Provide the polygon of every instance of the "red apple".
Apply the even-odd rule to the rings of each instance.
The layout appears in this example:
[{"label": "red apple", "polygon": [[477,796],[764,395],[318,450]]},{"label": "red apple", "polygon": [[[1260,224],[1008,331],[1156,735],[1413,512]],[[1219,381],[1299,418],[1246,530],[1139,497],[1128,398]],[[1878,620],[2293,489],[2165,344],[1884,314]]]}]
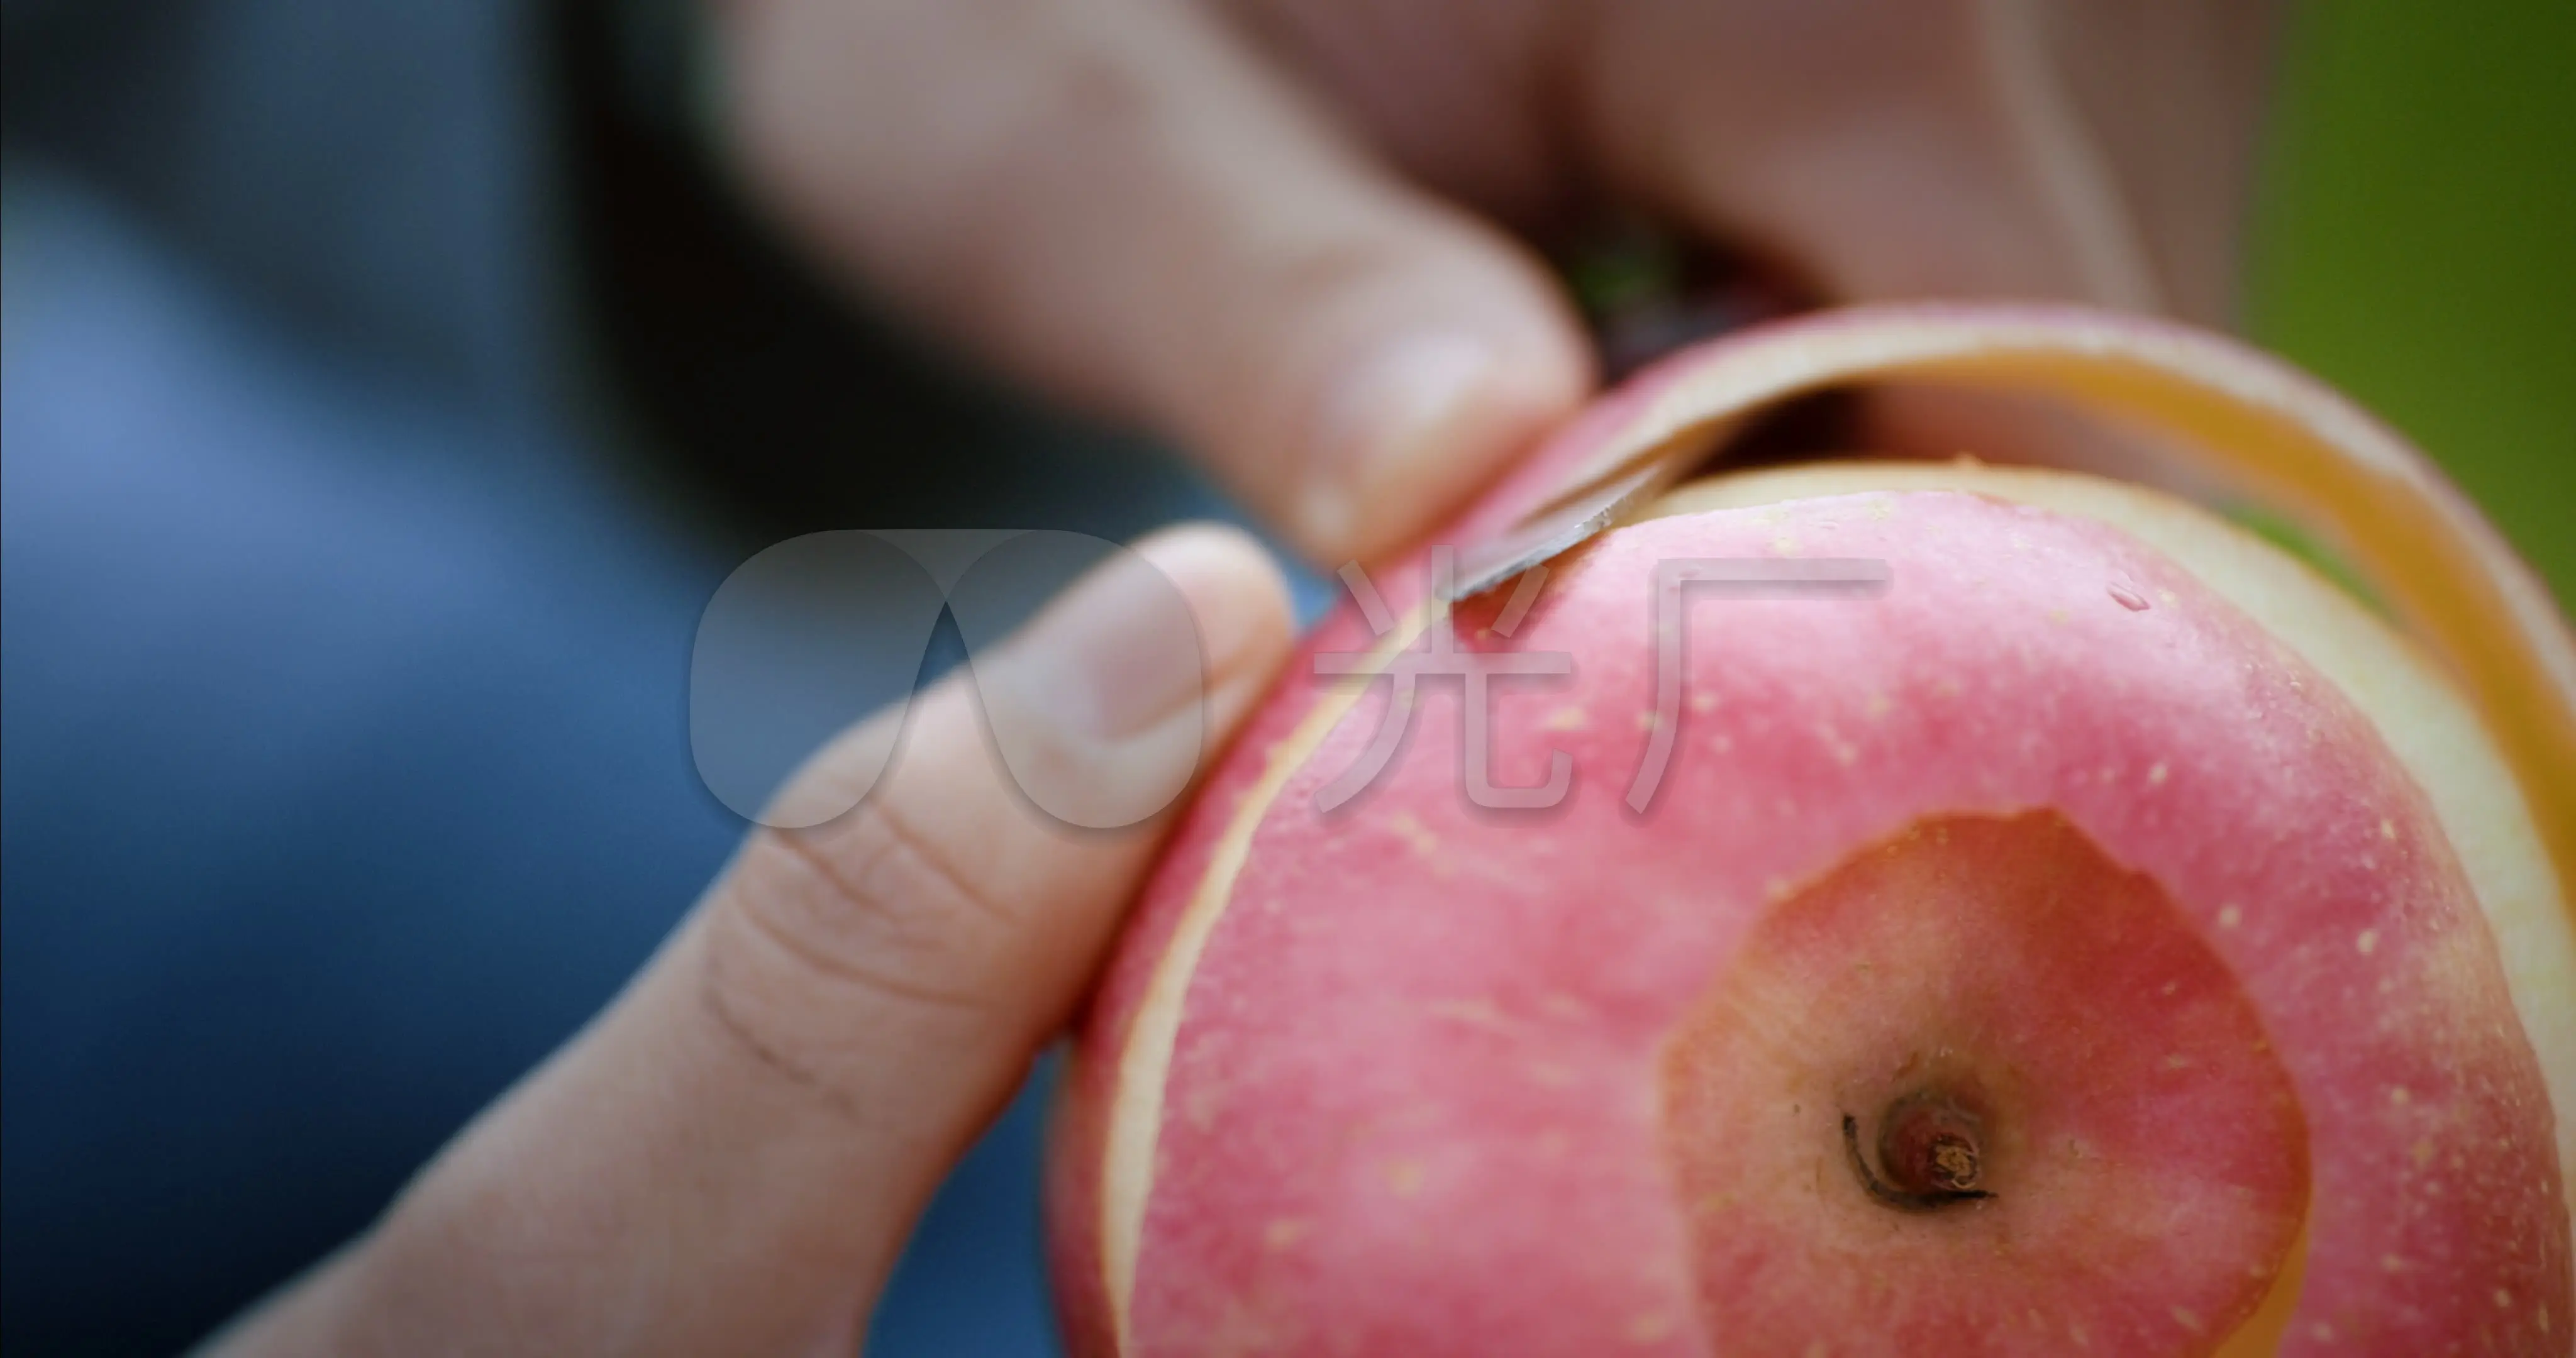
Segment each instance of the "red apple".
[{"label": "red apple", "polygon": [[[1120,1354],[2567,1353],[2576,1328],[2566,1165],[2576,1162],[2576,956],[2557,845],[2571,767],[2565,634],[2457,504],[2341,407],[2222,342],[2070,312],[1894,311],[1814,320],[1686,356],[1573,428],[1458,530],[1471,543],[1570,486],[1803,387],[1900,370],[2179,411],[2215,462],[2262,462],[2251,430],[2361,451],[2305,469],[2310,504],[2374,568],[2431,572],[2396,582],[2399,604],[2447,608],[2429,657],[2308,567],[2182,500],[2068,472],[1922,463],[1831,463],[1725,476],[1670,493],[1554,563],[1526,617],[1505,617],[1510,590],[1450,608],[1419,584],[1419,561],[1380,578],[1402,620],[1383,638],[1346,612],[1311,641],[1383,669],[1428,629],[1477,652],[1573,656],[1573,673],[1495,684],[1489,742],[1493,782],[1546,783],[1555,756],[1571,756],[1574,790],[1552,808],[1488,811],[1466,797],[1460,686],[1426,682],[1411,705],[1407,742],[1367,791],[1322,810],[1317,802],[1389,718],[1391,685],[1290,677],[1237,745],[1175,837],[1082,1033],[1052,1151],[1050,1226],[1058,1286],[1076,1350]],[[1713,598],[1690,606],[1678,638],[1660,632],[1657,564],[1686,558],[1869,559],[1890,583],[1870,598]],[[2370,477],[2434,485],[2426,540],[2392,554],[2374,537]],[[1670,759],[1642,814],[1630,779],[1661,731]],[[1658,711],[1658,657],[1680,655],[1684,700]]]}]

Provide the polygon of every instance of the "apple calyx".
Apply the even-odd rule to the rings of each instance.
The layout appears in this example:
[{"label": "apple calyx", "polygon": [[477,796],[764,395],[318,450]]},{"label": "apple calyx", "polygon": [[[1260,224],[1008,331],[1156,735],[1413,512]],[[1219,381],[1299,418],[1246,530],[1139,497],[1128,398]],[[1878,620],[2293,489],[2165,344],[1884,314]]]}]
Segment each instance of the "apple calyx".
[{"label": "apple calyx", "polygon": [[1857,1117],[1845,1112],[1841,1120],[1843,1142],[1854,1175],[1875,1201],[1898,1210],[1924,1213],[1995,1196],[1979,1187],[1983,1177],[1981,1119],[1958,1099],[1938,1088],[1925,1088],[1896,1100],[1880,1116],[1877,1155],[1881,1170],[1873,1171],[1862,1152]]}]

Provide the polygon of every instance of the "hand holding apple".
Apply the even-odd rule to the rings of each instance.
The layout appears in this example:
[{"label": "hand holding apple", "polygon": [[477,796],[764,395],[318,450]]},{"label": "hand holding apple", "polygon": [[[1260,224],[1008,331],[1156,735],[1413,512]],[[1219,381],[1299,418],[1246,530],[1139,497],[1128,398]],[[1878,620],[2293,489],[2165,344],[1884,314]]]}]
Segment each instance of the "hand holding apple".
[{"label": "hand holding apple", "polygon": [[[1250,722],[1166,855],[1087,1019],[1053,1170],[1055,1254],[1073,1340],[1087,1352],[2565,1353],[2571,1309],[2566,1184],[2576,1072],[2576,957],[2564,902],[2568,640],[2472,517],[2436,492],[2414,519],[2365,513],[2413,464],[2383,456],[2307,475],[2367,567],[2398,556],[2370,528],[2396,522],[2423,573],[2392,590],[2429,654],[2295,560],[2159,493],[2050,470],[1842,462],[1725,477],[1674,490],[1566,559],[1517,618],[1508,590],[1442,607],[1394,571],[1389,636],[1343,615],[1310,644],[1387,660],[1442,620],[1475,652],[1560,647],[1583,660],[1567,687],[1503,695],[1489,753],[1496,783],[1536,784],[1561,750],[1619,772],[1665,728],[1678,751],[1643,810],[1584,786],[1558,809],[1496,815],[1456,796],[1457,725],[1428,689],[1410,752],[1334,821],[1307,797],[1368,741],[1383,688],[1285,685],[1253,712],[1287,638],[1275,580],[1241,540],[1192,532],[1146,544],[1207,640],[1210,731]],[[924,696],[902,761],[859,811],[814,829],[761,833],[628,994],[429,1168],[374,1231],[218,1342],[226,1351],[801,1352],[852,1345],[921,1201],[1066,1013],[1149,862],[1159,823],[1107,836],[1052,827],[1006,787],[960,678]],[[2225,445],[2285,465],[2367,425],[2233,349],[2133,322],[1967,310],[1819,318],[1709,352],[1613,396],[1477,513],[1465,537],[1507,530],[1598,458],[1653,457],[1717,415],[1838,375],[1962,362],[1971,374],[2102,379],[2264,444]],[[975,675],[986,699],[1034,700],[1076,781],[1131,776],[1098,726],[1126,615],[1115,570],[1084,583]],[[1674,556],[1794,562],[1837,553],[1884,562],[1891,585],[1876,598],[1731,600],[1688,615],[1677,707],[1663,713],[1651,581]],[[883,717],[819,756],[799,787],[833,782],[900,717]]]}]

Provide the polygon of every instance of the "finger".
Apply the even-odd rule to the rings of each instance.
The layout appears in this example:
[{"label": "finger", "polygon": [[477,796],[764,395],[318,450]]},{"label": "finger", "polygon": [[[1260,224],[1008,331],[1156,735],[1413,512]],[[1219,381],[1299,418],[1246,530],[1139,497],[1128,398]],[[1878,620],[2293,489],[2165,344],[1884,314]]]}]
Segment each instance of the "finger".
[{"label": "finger", "polygon": [[[911,713],[882,713],[818,756],[786,795],[848,777],[849,757],[904,726],[895,762],[851,812],[813,829],[758,832],[649,968],[593,1026],[450,1147],[336,1275],[280,1311],[268,1334],[328,1335],[335,1351],[420,1348],[482,1352],[848,1352],[912,1222],[941,1176],[1004,1103],[1083,989],[1148,861],[1165,816],[1117,831],[1076,830],[1035,808],[988,746],[975,695],[1023,709],[1023,736],[1070,772],[1106,784],[1157,778],[1155,732],[1198,717],[1200,676],[1210,740],[1232,730],[1287,653],[1290,623],[1280,579],[1258,547],[1237,531],[1197,527],[1161,534],[1079,582],[1012,640],[922,694]],[[1138,674],[1136,617],[1160,589],[1178,589],[1201,637],[1203,672]]]},{"label": "finger", "polygon": [[2234,323],[2245,230],[2285,7],[2279,0],[2105,0],[2094,4],[2032,6],[2032,16],[2078,113],[2112,166],[2124,201],[2137,220],[2173,313],[2205,325]]},{"label": "finger", "polygon": [[1589,359],[1572,316],[1536,262],[1498,233],[1403,184],[1359,151],[1201,6],[1168,3],[844,3],[840,0],[774,0],[735,11],[728,46],[735,138],[754,176],[829,256],[1030,378],[1175,437],[1309,552],[1330,561],[1379,552],[1420,535],[1589,390]]},{"label": "finger", "polygon": [[[2048,7],[1994,0],[1984,3],[1824,7],[1764,0],[1734,5],[1665,4],[1597,13],[1598,61],[1589,71],[1600,153],[1615,178],[1697,224],[1750,241],[1807,272],[1832,296],[1848,299],[1960,295],[2051,297],[2150,311],[2222,309],[2261,88],[2261,6],[2227,19],[2208,4],[2110,7],[2079,23]],[[2108,85],[2098,77],[2105,65],[2150,67]]]}]

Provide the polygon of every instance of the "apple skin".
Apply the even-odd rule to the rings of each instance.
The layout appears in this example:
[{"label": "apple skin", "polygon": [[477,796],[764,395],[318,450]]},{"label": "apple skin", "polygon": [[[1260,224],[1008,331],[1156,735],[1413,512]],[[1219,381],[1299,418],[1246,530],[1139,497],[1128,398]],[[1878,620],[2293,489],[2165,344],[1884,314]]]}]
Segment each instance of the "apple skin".
[{"label": "apple skin", "polygon": [[[2455,768],[2413,736],[2460,726],[2459,701],[2353,607],[2256,545],[2140,490],[1958,474],[1968,489],[1869,490],[1859,470],[1767,504],[1711,499],[1613,531],[1564,559],[1512,637],[1478,635],[1499,601],[1462,608],[1462,644],[1575,656],[1568,681],[1500,684],[1492,709],[1495,781],[1540,783],[1553,750],[1574,757],[1575,792],[1549,811],[1484,812],[1463,796],[1457,685],[1425,684],[1404,750],[1364,795],[1326,814],[1313,795],[1352,763],[1384,715],[1387,687],[1319,683],[1301,659],[1184,817],[1081,1029],[1049,1155],[1050,1256],[1077,1353],[2309,1353],[2567,1353],[2575,1319],[2561,1117],[2576,1056],[2564,907],[2528,816],[2482,734]],[[1875,600],[1714,600],[1692,606],[1673,764],[1645,815],[1623,805],[1654,704],[1653,569],[1671,557],[1877,557],[1894,582]],[[1994,1199],[1909,1214],[1872,1201],[1845,1158],[1838,1115],[1880,1116],[1929,1050],[1938,1083],[1989,1103]],[[2075,1125],[2107,1171],[2051,1178],[2033,1147]],[[1310,653],[1388,647],[1347,609],[1309,640]],[[1378,581],[1404,610],[1422,600],[1418,563]],[[2337,626],[2367,634],[2339,659],[2308,659]],[[2248,571],[2289,592],[2248,616]],[[1595,411],[1596,432],[1635,411],[1634,391]],[[1856,982],[1837,957],[1897,979]]]}]

